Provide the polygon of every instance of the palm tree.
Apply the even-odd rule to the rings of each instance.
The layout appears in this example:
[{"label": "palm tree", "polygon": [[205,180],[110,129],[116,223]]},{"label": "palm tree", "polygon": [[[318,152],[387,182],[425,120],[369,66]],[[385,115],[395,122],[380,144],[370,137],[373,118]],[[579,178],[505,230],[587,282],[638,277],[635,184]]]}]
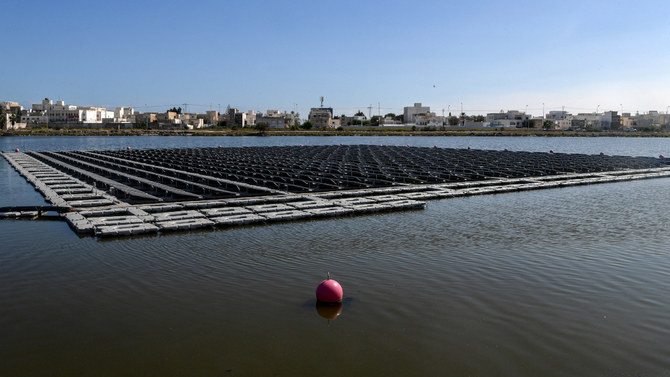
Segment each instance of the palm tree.
[{"label": "palm tree", "polygon": [[20,116],[17,114],[12,114],[10,117],[10,119],[12,127],[17,123],[21,122],[20,121]]},{"label": "palm tree", "polygon": [[5,108],[4,107],[0,107],[0,128],[3,129],[5,128],[6,124]]}]

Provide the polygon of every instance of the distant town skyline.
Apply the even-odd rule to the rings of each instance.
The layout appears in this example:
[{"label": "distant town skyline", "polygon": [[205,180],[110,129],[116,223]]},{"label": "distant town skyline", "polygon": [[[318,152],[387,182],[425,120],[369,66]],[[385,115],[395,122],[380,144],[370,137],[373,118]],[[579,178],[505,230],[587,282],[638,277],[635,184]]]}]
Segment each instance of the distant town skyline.
[{"label": "distant town skyline", "polygon": [[310,108],[319,106],[320,95],[336,114],[370,113],[399,113],[406,105],[420,101],[435,112],[481,114],[503,110],[518,110],[535,115],[562,109],[574,113],[612,110],[622,112],[668,111],[670,104],[670,50],[666,47],[670,31],[666,2],[646,0],[634,2],[580,1],[482,1],[460,2],[417,1],[413,2],[378,1],[322,3],[299,1],[271,3],[252,0],[238,3],[207,1],[166,3],[121,1],[105,4],[76,1],[57,3],[28,1],[3,4],[6,17],[0,27],[6,39],[0,88],[0,100],[15,101],[28,108],[46,97],[84,105],[107,107],[130,106],[142,112],[161,111],[184,104],[194,111],[224,110],[227,105],[241,109],[297,111],[305,118]]}]

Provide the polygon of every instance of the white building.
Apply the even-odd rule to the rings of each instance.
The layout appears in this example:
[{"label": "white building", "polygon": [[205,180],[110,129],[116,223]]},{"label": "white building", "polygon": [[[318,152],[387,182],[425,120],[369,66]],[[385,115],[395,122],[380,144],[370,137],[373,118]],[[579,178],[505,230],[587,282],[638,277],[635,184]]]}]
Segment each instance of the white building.
[{"label": "white building", "polygon": [[414,106],[410,107],[404,107],[404,123],[408,124],[412,124],[416,122],[415,116],[420,115],[434,116],[435,114],[430,112],[430,106],[424,106],[420,103],[414,103]]},{"label": "white building", "polygon": [[114,111],[109,111],[101,107],[95,107],[68,105],[63,101],[57,101],[55,104],[50,98],[45,98],[41,104],[33,104],[32,109],[26,116],[27,123],[32,124],[41,123],[39,124],[50,123],[65,123],[70,124],[75,123],[102,123],[104,119],[113,119],[115,115]]},{"label": "white building", "polygon": [[443,117],[439,116],[429,115],[416,115],[414,123],[418,126],[438,127],[442,127],[444,125],[444,121]]},{"label": "white building", "polygon": [[486,116],[486,123],[488,127],[503,128],[518,128],[522,127],[528,122],[529,118],[527,114],[520,112],[516,110],[510,110],[505,112],[501,111],[497,113],[488,113]]}]

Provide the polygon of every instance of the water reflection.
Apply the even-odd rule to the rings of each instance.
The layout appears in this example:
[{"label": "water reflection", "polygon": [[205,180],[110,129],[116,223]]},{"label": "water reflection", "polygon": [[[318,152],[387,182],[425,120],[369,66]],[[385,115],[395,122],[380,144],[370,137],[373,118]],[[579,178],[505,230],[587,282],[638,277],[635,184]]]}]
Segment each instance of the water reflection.
[{"label": "water reflection", "polygon": [[317,301],[315,306],[316,308],[316,312],[322,317],[328,320],[328,324],[332,320],[334,320],[342,314],[343,304],[342,302],[332,303],[322,303]]}]

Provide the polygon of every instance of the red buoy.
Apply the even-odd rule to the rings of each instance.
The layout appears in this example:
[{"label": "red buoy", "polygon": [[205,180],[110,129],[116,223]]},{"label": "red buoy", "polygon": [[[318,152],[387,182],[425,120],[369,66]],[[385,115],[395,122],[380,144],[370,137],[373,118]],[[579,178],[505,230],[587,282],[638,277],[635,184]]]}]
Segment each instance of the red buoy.
[{"label": "red buoy", "polygon": [[19,152],[19,148],[17,148],[16,147],[15,152]]},{"label": "red buoy", "polygon": [[508,148],[505,148],[504,151],[508,151]]},{"label": "red buoy", "polygon": [[603,156],[605,155],[604,152],[600,152],[600,155]]},{"label": "red buoy", "polygon": [[129,146],[127,146],[127,150],[130,150],[132,148]]},{"label": "red buoy", "polygon": [[[659,155],[659,158],[664,158],[664,155],[660,154],[662,155]],[[18,153],[18,148],[17,151]]]},{"label": "red buoy", "polygon": [[218,145],[218,148],[222,148],[222,146],[220,145]]},{"label": "red buoy", "polygon": [[317,286],[316,293],[317,301],[323,303],[336,303],[341,302],[343,295],[343,290],[341,286],[337,281],[330,279],[330,275],[328,272],[328,278],[324,280]]},{"label": "red buoy", "polygon": [[471,150],[471,147],[469,146],[466,148],[469,150]]},{"label": "red buoy", "polygon": [[552,150],[551,150],[548,152],[552,154],[555,152]]}]

